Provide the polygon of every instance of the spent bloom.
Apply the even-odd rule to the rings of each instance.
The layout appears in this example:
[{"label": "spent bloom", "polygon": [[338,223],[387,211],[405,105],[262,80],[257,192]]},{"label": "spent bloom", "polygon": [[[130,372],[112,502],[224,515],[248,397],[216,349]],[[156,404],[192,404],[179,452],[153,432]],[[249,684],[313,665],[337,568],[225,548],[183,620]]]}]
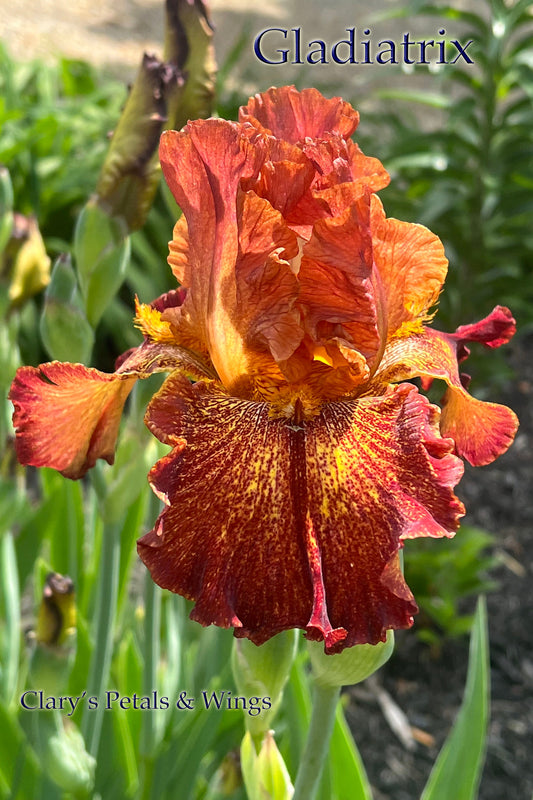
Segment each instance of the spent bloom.
[{"label": "spent bloom", "polygon": [[[463,472],[461,456],[476,466],[489,463],[510,446],[518,421],[510,409],[471,397],[458,365],[468,356],[467,342],[478,341],[493,349],[508,341],[516,329],[509,309],[498,307],[484,319],[447,335],[428,325],[446,274],[447,262],[440,239],[423,226],[387,218],[377,193],[390,179],[379,160],[365,156],[351,139],[359,114],[341,98],[326,99],[316,90],[285,87],[254,96],[240,111],[238,123],[215,118],[190,122],[181,132],[165,131],[159,148],[164,176],[183,212],[175,227],[168,261],[180,287],[148,305],[138,304],[136,322],[145,337],[142,344],[119,359],[114,375],[83,366],[54,362],[20,369],[11,390],[18,457],[23,463],[56,468],[69,478],[79,478],[101,457],[112,463],[121,412],[135,381],[159,370],[171,373],[148,407],[145,424],[171,451],[152,468],[148,481],[165,506],[153,530],[138,541],[138,552],[158,584],[197,602],[191,616],[202,624],[227,627],[259,644],[285,628],[302,628],[330,654],[356,644],[384,641],[388,629],[409,627],[417,607],[400,569],[399,552],[405,538],[452,536],[465,509],[452,491]],[[418,375],[424,389],[437,377],[448,384],[440,412],[409,381]]]}]

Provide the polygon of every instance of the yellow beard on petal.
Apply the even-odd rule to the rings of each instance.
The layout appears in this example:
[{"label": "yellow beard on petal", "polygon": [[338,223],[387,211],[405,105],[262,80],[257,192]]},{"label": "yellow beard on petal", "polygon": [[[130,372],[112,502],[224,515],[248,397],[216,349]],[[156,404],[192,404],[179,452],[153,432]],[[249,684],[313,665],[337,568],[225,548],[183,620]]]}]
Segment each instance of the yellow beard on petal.
[{"label": "yellow beard on petal", "polygon": [[399,328],[392,333],[388,340],[399,338],[406,338],[423,332],[423,319],[415,319],[413,320],[406,320],[402,322]]},{"label": "yellow beard on petal", "polygon": [[171,328],[170,323],[161,319],[162,313],[148,304],[140,303],[137,297],[135,298],[136,314],[134,321],[134,325],[141,330],[142,334],[151,341],[163,343],[174,343],[176,338]]},{"label": "yellow beard on petal", "polygon": [[321,398],[314,393],[309,387],[305,385],[299,386],[289,386],[279,389],[275,394],[273,393],[270,399],[269,417],[273,419],[285,419],[292,420],[296,428],[303,422],[317,416],[320,412],[322,403]]}]

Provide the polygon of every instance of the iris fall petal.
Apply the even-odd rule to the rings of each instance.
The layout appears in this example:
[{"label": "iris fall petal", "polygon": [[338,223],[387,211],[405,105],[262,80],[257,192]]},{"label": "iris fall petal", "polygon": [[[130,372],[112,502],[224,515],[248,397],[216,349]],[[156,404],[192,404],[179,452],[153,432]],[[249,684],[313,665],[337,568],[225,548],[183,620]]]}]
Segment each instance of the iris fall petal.
[{"label": "iris fall petal", "polygon": [[13,422],[17,430],[16,441],[17,457],[21,463],[55,468],[68,478],[79,478],[101,458],[113,464],[115,444],[124,403],[136,379],[125,375],[113,376],[80,365],[52,362],[38,367],[24,367],[19,369],[9,396],[15,407]]},{"label": "iris fall petal", "polygon": [[453,438],[458,453],[476,467],[490,463],[507,450],[514,438],[518,425],[517,417],[509,407],[478,400],[466,392],[459,370],[459,365],[469,354],[465,342],[477,341],[493,348],[507,342],[514,333],[515,324],[509,309],[498,306],[489,316],[475,324],[462,326],[453,334],[447,334],[427,327],[420,333],[402,338],[392,339],[385,350],[378,375],[380,381],[402,381],[419,375],[426,380],[426,385],[436,378],[444,380],[449,386],[445,394],[440,426],[442,435]]},{"label": "iris fall petal", "polygon": [[386,397],[352,402],[331,403],[303,427],[269,417],[268,404],[231,398],[212,385],[190,383],[178,376],[169,377],[147,411],[147,424],[155,435],[174,449],[153,468],[150,479],[155,491],[167,504],[154,530],[139,541],[138,551],[158,584],[197,601],[192,617],[205,625],[235,626],[237,636],[245,635],[259,644],[284,628],[303,627],[309,638],[324,640],[327,651],[333,652],[357,643],[383,641],[387,628],[409,627],[417,607],[397,567],[398,550],[404,537],[450,535],[456,528],[463,508],[451,490],[462,472],[461,462],[450,453],[453,443],[440,438],[435,427],[436,410],[410,386],[402,386]]}]

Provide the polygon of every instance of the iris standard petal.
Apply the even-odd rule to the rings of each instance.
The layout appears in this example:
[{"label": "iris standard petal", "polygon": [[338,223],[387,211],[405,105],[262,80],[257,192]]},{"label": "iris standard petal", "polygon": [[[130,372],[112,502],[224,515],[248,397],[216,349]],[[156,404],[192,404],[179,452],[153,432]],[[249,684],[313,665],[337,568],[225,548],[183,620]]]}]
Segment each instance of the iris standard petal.
[{"label": "iris standard petal", "polygon": [[273,87],[266,92],[256,95],[248,101],[248,105],[241,108],[239,112],[239,121],[243,123],[247,122],[262,127],[277,137],[293,144],[307,138],[317,138],[326,131],[340,134],[344,138],[350,137],[356,129],[359,121],[359,115],[350,104],[337,97],[326,99],[318,90],[311,88],[297,91],[293,85],[279,88]]},{"label": "iris standard petal", "polygon": [[371,221],[373,253],[386,304],[387,330],[389,337],[401,332],[402,326],[407,326],[413,323],[421,323],[437,300],[446,276],[448,265],[443,246],[439,238],[424,226],[397,220],[393,218],[386,218],[381,201],[374,194],[371,199]]}]

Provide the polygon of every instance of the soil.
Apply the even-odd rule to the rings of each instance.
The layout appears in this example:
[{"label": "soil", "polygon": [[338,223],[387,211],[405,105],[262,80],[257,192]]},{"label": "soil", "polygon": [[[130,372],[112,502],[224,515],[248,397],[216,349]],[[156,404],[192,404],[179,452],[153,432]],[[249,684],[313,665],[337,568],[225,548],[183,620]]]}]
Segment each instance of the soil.
[{"label": "soil", "polygon": [[[501,564],[490,575],[498,584],[498,589],[487,596],[491,669],[491,720],[485,766],[478,800],[531,800],[533,793],[533,609],[531,586],[533,567],[533,462],[531,455],[533,444],[533,364],[530,357],[533,336],[508,345],[516,377],[499,400],[515,410],[521,423],[515,443],[505,455],[488,467],[467,470],[457,492],[467,507],[466,523],[489,530],[496,537],[494,551]],[[468,640],[443,640],[438,653],[419,641],[413,631],[398,632],[394,656],[379,674],[379,683],[405,713],[417,739],[412,750],[403,744],[387,723],[378,703],[375,689],[365,685],[351,688],[348,717],[369,776],[376,800],[412,800],[419,797],[440,748],[449,732],[460,704],[465,680],[468,655]]]}]

